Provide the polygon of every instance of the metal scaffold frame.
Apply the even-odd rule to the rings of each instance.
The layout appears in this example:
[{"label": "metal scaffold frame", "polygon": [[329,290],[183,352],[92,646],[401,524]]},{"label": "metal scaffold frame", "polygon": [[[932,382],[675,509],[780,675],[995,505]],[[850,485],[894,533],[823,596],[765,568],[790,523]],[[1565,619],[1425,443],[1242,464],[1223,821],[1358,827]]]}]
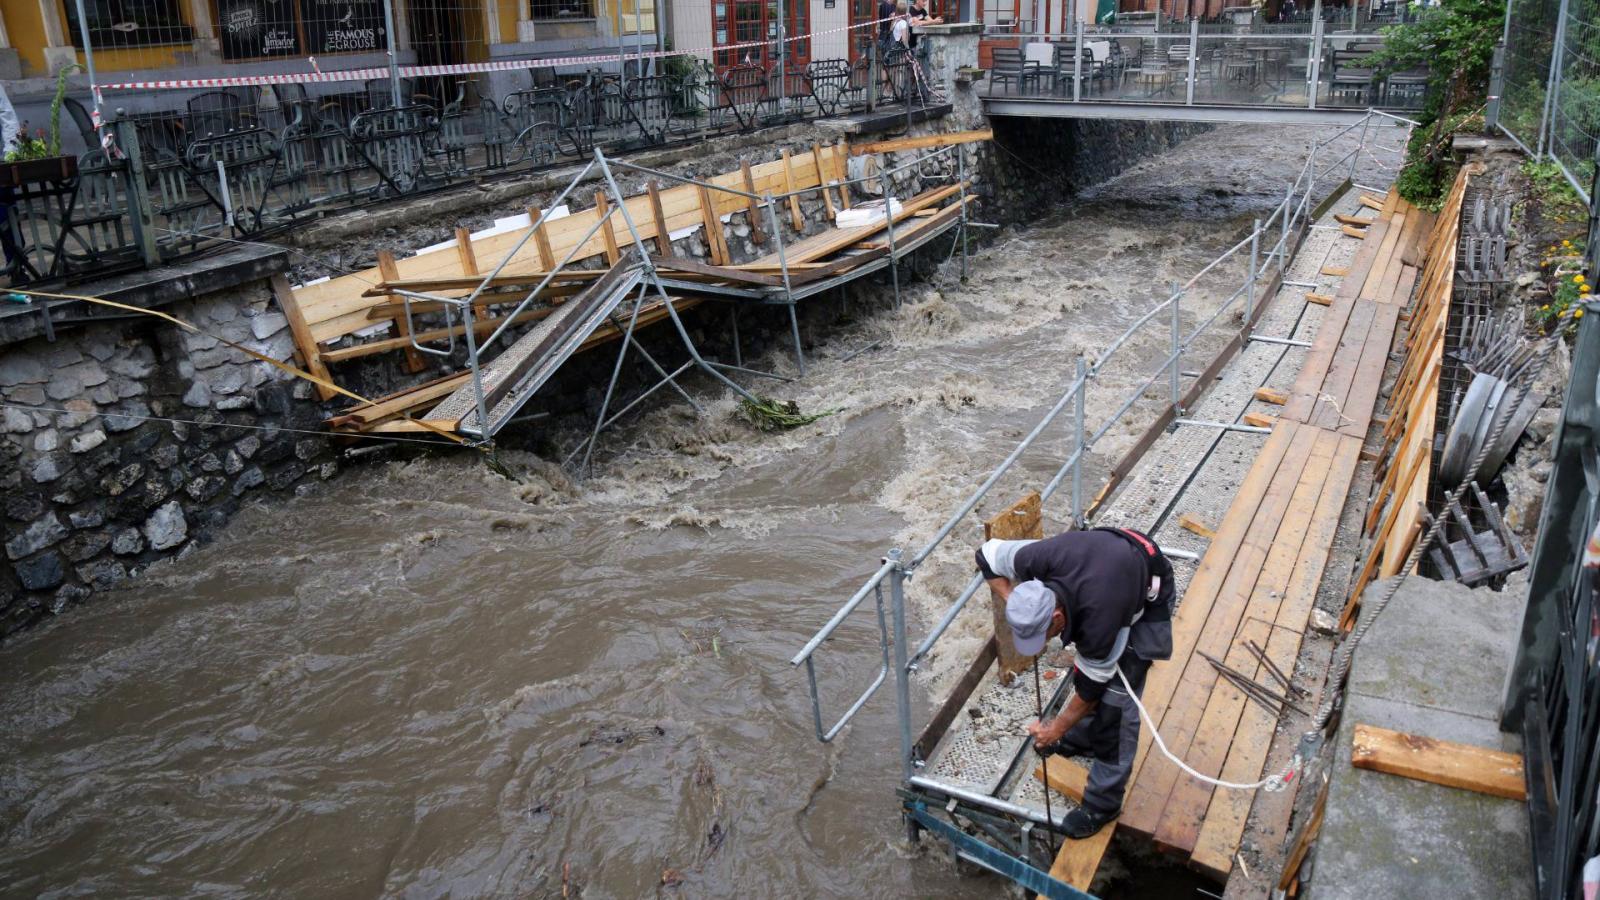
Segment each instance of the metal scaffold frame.
[{"label": "metal scaffold frame", "polygon": [[[621,336],[621,344],[591,432],[565,459],[568,465],[581,455],[578,471],[588,468],[599,435],[663,387],[670,386],[699,413],[703,409],[678,381],[689,370],[699,368],[749,402],[758,398],[730,377],[735,374],[790,382],[791,377],[745,367],[738,337],[738,303],[786,306],[797,370],[803,378],[806,365],[797,309],[798,302],[886,268],[890,269],[896,305],[900,303],[899,266],[902,259],[953,227],[956,232],[949,258],[960,248],[962,276],[967,270],[966,231],[968,227],[965,156],[959,143],[916,153],[911,160],[859,178],[823,180],[816,186],[780,193],[755,193],[608,158],[601,148],[541,212],[495,266],[462,298],[397,288],[391,294],[401,302],[410,346],[423,353],[447,357],[456,350],[451,324],[459,319],[464,338],[473,423],[462,422],[458,429],[476,444],[487,444],[594,329],[609,321]],[[747,203],[752,223],[760,206],[775,244],[779,277],[773,285],[713,284],[686,281],[663,273],[688,264],[714,275],[721,269],[662,257],[666,239],[656,237],[658,254],[652,256],[616,178],[615,169],[738,197]],[[554,366],[536,366],[520,374],[505,396],[514,397],[509,409],[500,411],[486,387],[486,354],[554,283],[561,280],[602,228],[611,229],[612,216],[621,216],[627,250],[605,275],[568,303],[575,309],[592,300],[593,309],[572,313],[573,322],[555,343]],[[887,252],[862,252],[862,263],[818,277],[793,271],[776,208],[807,194],[874,184],[884,200]],[[473,319],[475,305],[577,188],[594,176],[604,183],[605,209],[553,267],[548,269],[487,337],[479,341]],[[909,240],[896,240],[894,175],[938,161],[953,152],[958,215],[941,227],[921,229]],[[732,304],[733,365],[706,357],[698,348],[670,291],[688,291],[704,298]],[[690,358],[670,372],[645,349],[636,336],[641,313],[650,305],[664,309]],[[659,378],[612,413],[629,351],[637,352]],[[449,338],[445,349],[426,347],[416,336],[413,303],[426,303],[443,312]]]},{"label": "metal scaffold frame", "polygon": [[[908,558],[901,548],[890,549],[876,570],[791,659],[792,666],[805,666],[816,738],[830,743],[892,676],[894,682],[903,804],[910,836],[930,827],[953,844],[958,855],[1049,897],[1086,897],[1031,865],[1032,852],[1044,846],[1033,836],[1060,830],[1061,813],[1053,821],[1041,812],[962,785],[947,783],[920,773],[925,763],[918,749],[937,739],[937,723],[929,722],[920,739],[914,737],[911,677],[984,583],[976,572],[923,639],[913,646],[908,631],[904,584],[949,539],[1043,435],[1071,410],[1069,452],[1039,494],[1041,504],[1049,502],[1065,485],[1069,487],[1062,519],[1081,529],[1096,507],[1085,503],[1082,480],[1084,456],[1152,389],[1163,389],[1165,407],[1150,431],[1189,425],[1220,428],[1224,425],[1184,418],[1184,402],[1198,396],[1205,384],[1246,342],[1263,339],[1252,333],[1262,304],[1282,282],[1288,261],[1316,214],[1316,184],[1332,174],[1349,186],[1366,146],[1374,118],[1398,119],[1390,114],[1375,110],[1311,147],[1302,168],[1272,212],[1244,237],[1139,317],[1095,358],[1080,354],[1068,385],[1038,422],[925,544]],[[881,663],[870,683],[832,724],[825,724],[814,655],[870,596],[874,598]],[[1158,367],[1132,389],[1103,424],[1092,431],[1085,422],[1086,396],[1097,374],[1148,324],[1166,313],[1169,351]],[[1224,301],[1191,331],[1184,333],[1181,316],[1184,298],[1202,278],[1234,258],[1248,260],[1245,278]],[[1185,395],[1181,382],[1185,354],[1235,305],[1242,305],[1240,323],[1227,344]],[[1359,129],[1357,146],[1327,162],[1327,147]],[[1058,683],[1056,696],[1046,703],[1047,708],[1063,700],[1064,683]],[[1192,554],[1163,548],[1170,558],[1193,558]],[[988,843],[971,833],[968,825],[990,838]]]}]

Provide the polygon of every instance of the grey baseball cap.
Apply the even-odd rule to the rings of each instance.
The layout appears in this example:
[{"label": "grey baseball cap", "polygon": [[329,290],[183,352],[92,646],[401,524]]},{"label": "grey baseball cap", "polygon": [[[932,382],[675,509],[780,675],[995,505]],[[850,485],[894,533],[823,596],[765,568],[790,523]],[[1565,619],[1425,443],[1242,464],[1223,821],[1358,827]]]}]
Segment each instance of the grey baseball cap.
[{"label": "grey baseball cap", "polygon": [[1006,603],[1005,614],[1017,652],[1024,656],[1036,656],[1041,652],[1048,638],[1048,630],[1056,605],[1056,599],[1052,591],[1038,580],[1031,580],[1018,584],[1012,591]]}]

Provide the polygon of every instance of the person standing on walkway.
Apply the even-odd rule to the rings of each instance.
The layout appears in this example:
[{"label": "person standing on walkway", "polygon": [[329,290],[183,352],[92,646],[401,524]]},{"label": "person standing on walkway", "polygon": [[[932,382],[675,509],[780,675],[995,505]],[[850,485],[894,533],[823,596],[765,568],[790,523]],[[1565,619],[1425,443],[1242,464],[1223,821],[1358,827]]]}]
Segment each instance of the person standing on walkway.
[{"label": "person standing on walkway", "polygon": [[987,540],[976,553],[977,565],[990,586],[1005,602],[1005,616],[1019,655],[1037,657],[1050,637],[1060,637],[1064,646],[1073,645],[1072,696],[1055,718],[1030,724],[1027,729],[1040,753],[1093,758],[1081,805],[1064,818],[1062,829],[1069,838],[1080,839],[1093,835],[1119,815],[1139,743],[1140,716],[1128,691],[1140,694],[1151,663],[1172,657],[1171,615],[1175,594],[1172,565],[1149,537],[1131,529],[1101,528],[1068,532],[1043,540]]}]

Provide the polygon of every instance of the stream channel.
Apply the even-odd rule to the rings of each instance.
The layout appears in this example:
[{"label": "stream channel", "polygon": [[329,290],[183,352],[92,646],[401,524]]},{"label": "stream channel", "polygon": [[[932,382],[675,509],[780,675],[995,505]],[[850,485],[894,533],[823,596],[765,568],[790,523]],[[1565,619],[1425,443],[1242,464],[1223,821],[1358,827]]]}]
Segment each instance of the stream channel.
[{"label": "stream channel", "polygon": [[[667,399],[603,438],[594,473],[579,484],[529,453],[502,453],[520,480],[506,480],[468,451],[353,467],[313,496],[243,511],[216,542],[0,647],[0,895],[439,897],[446,896],[995,897],[998,879],[952,868],[945,854],[908,850],[897,811],[893,690],[884,689],[832,746],[815,741],[803,674],[788,661],[895,545],[921,545],[1072,379],[1075,354],[1094,351],[1267,214],[1301,164],[1314,129],[1219,126],[1081,196],[1027,229],[1007,228],[975,255],[965,285],[954,265],[905,290],[902,308],[883,302],[819,331],[805,380],[762,389],[830,416],[790,432],[762,433],[745,424],[727,393],[702,375],[690,383],[708,405],[704,418]],[[870,603],[818,656],[828,714],[837,715],[876,669]],[[957,533],[912,582],[914,642],[970,574],[972,534]],[[1097,422],[1167,352],[1164,328],[1156,326],[1095,382],[1089,418]],[[921,673],[914,693],[925,710],[978,645],[988,613],[976,602]],[[1091,492],[1153,414],[1152,403],[1104,437],[1085,478]],[[1006,495],[1052,471],[1042,457]],[[777,351],[758,365],[791,367]]]}]

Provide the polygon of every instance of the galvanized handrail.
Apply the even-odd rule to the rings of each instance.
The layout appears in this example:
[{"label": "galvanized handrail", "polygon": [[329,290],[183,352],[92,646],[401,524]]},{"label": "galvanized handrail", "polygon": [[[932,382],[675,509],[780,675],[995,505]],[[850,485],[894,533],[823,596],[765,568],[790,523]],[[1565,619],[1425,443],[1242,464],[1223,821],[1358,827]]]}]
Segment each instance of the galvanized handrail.
[{"label": "galvanized handrail", "polygon": [[[830,742],[883,683],[883,670],[833,727],[823,730],[813,654],[871,592],[877,592],[881,603],[881,584],[886,578],[891,581],[895,634],[892,639],[898,657],[906,647],[902,584],[955,530],[1068,406],[1076,400],[1073,447],[1041,493],[1041,504],[1056,493],[1070,472],[1073,478],[1071,521],[1083,524],[1081,485],[1082,460],[1088,451],[1163,377],[1173,380],[1171,404],[1178,409],[1177,377],[1184,353],[1242,297],[1247,298],[1241,333],[1248,338],[1256,286],[1275,268],[1280,275],[1286,270],[1288,242],[1309,213],[1319,179],[1349,159],[1349,153],[1320,174],[1316,167],[1318,152],[1356,127],[1363,126],[1356,154],[1367,144],[1367,118],[1310,147],[1307,158],[1282,199],[1265,219],[1257,219],[1249,234],[1225,250],[1166,298],[1139,316],[1090,366],[1083,357],[1078,358],[1076,375],[1043,417],[916,554],[902,563],[895,548],[879,568],[792,660],[792,665],[806,664],[818,740]],[[1155,369],[1092,434],[1087,434],[1083,419],[1087,387],[1106,362],[1155,316],[1170,309],[1172,316],[1173,348]],[[975,574],[913,652],[895,661],[903,766],[908,776],[916,770],[912,754],[909,700],[909,677],[984,584],[981,574]],[[1246,278],[1198,327],[1184,336],[1178,323],[1183,294],[1194,288],[1200,278],[1248,247],[1251,259]],[[1260,244],[1280,221],[1273,251],[1260,260]],[[891,639],[880,627],[885,661]],[[1389,115],[1370,110],[1369,115]]]}]

